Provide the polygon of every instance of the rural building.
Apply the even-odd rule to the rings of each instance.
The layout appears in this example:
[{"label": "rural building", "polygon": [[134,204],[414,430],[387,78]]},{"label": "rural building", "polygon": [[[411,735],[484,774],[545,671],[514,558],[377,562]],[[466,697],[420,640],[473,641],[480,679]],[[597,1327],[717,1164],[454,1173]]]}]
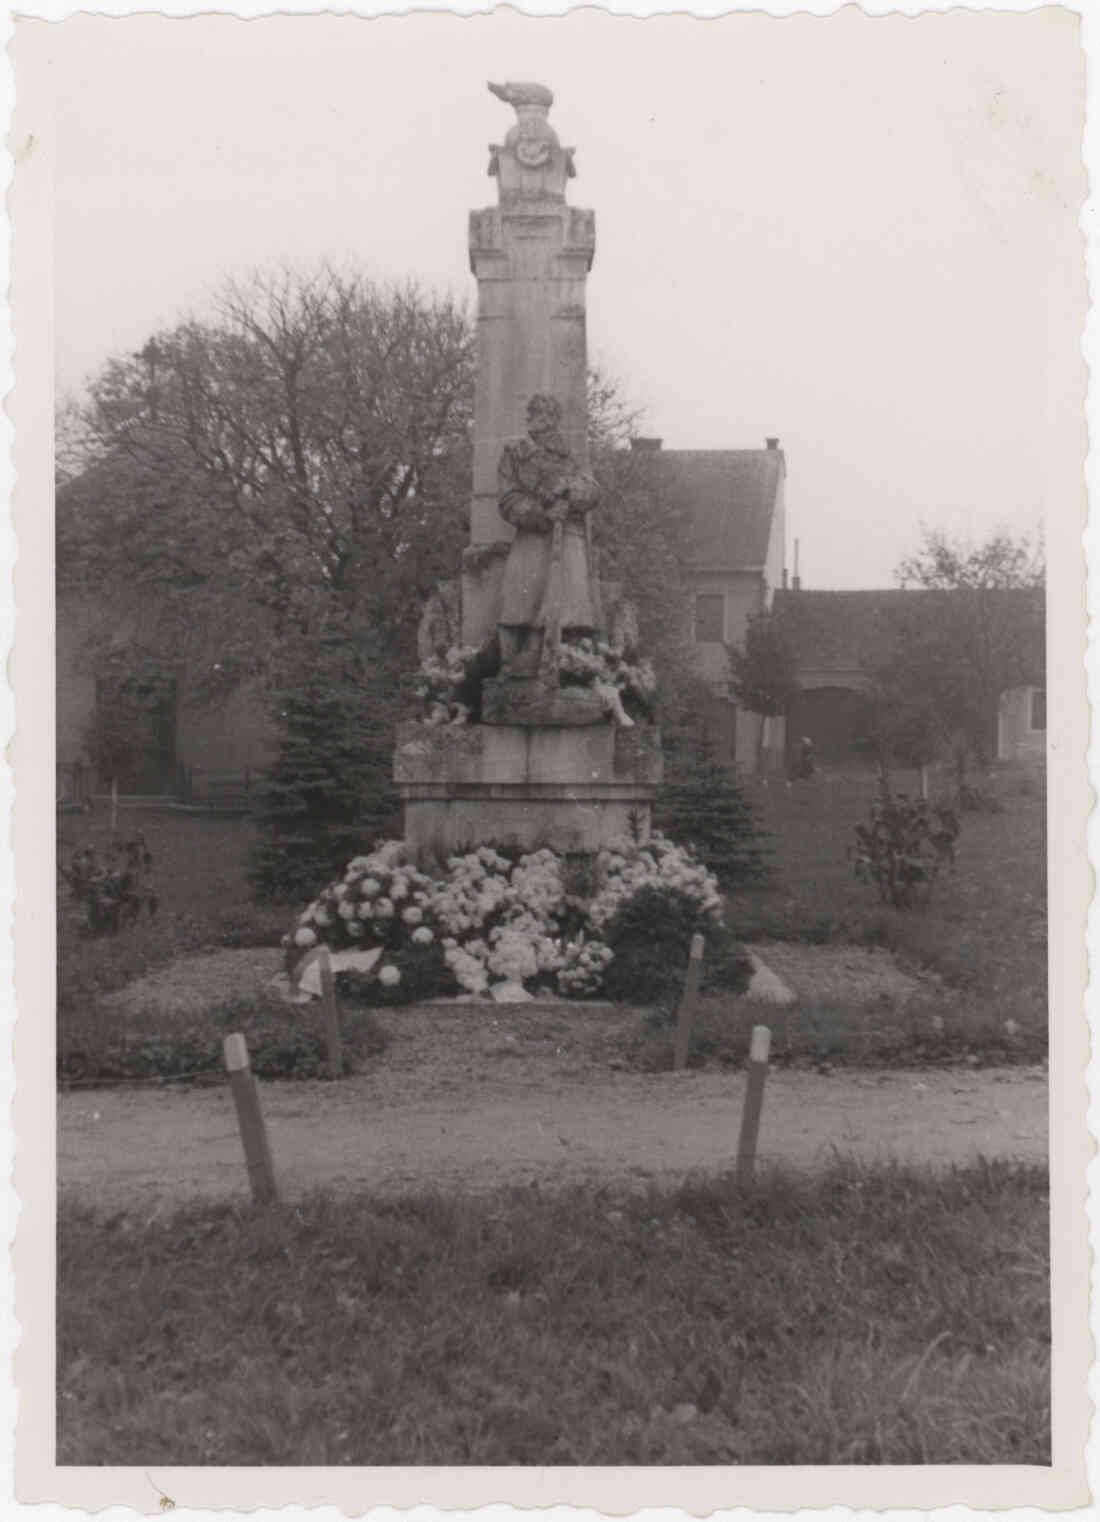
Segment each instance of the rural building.
[{"label": "rural building", "polygon": [[[773,608],[782,620],[797,658],[800,693],[787,721],[790,738],[810,737],[821,760],[833,763],[868,755],[871,749],[869,698],[873,669],[898,638],[908,620],[922,617],[922,607],[934,618],[938,593],[913,588],[843,591],[793,588],[778,592]],[[990,735],[990,752],[1001,762],[1042,758],[1045,752],[1046,705],[1041,605],[1037,611],[1034,595],[1023,590],[1004,593],[1019,608],[1024,628],[1035,631],[1025,664],[1032,681],[1001,694],[995,734]]]},{"label": "rural building", "polygon": [[654,454],[657,489],[684,517],[687,544],[684,569],[699,668],[713,692],[707,720],[708,738],[715,758],[751,773],[781,764],[784,747],[784,719],[768,719],[738,706],[730,692],[728,647],[742,643],[750,616],[768,610],[775,592],[785,580],[785,459],[777,438],[769,438],[762,449],[720,450],[664,450],[659,439],[635,439],[633,447]]},{"label": "rural building", "polygon": [[1015,688],[1002,694],[998,716],[997,747],[997,759],[1003,761],[1043,760],[1045,754],[1046,732],[1046,685],[1027,685]]}]

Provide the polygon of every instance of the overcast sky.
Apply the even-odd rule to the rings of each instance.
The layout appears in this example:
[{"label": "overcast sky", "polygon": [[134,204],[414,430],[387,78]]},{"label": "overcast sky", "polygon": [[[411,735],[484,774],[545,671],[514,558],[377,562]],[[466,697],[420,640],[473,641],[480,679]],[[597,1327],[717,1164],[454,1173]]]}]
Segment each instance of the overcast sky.
[{"label": "overcast sky", "polygon": [[672,447],[755,448],[776,433],[788,457],[789,546],[799,537],[805,586],[889,586],[898,559],[917,544],[920,522],[979,538],[1001,523],[1020,532],[1057,513],[1065,479],[1051,465],[1079,447],[1081,279],[1080,67],[1073,16],[1056,10],[876,18],[849,9],[832,18],[629,19],[586,10],[561,18],[415,16],[372,20],[310,16],[247,21],[77,18],[50,28],[56,86],[55,267],[57,384],[74,391],[110,354],[139,348],[150,333],[203,306],[221,279],[272,261],[354,263],[383,278],[407,275],[474,300],[466,253],[467,210],[496,201],[486,153],[515,117],[484,88],[487,79],[538,79],[556,91],[551,120],[578,157],[569,200],[596,209],[597,251],[588,289],[590,352],[646,410],[645,429]]}]

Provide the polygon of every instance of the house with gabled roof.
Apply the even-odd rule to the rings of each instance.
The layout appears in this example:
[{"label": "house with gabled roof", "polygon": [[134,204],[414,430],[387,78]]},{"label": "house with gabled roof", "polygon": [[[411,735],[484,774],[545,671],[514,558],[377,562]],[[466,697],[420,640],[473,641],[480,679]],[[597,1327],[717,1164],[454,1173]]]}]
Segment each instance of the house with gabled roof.
[{"label": "house with gabled roof", "polygon": [[656,454],[661,494],[681,513],[687,538],[682,559],[698,666],[712,693],[704,720],[711,753],[718,761],[752,772],[781,765],[784,747],[784,719],[769,719],[740,707],[731,693],[728,646],[741,644],[751,615],[768,610],[775,592],[785,584],[785,456],[774,436],[758,449],[702,450],[663,449],[660,439],[636,439],[632,447]]}]

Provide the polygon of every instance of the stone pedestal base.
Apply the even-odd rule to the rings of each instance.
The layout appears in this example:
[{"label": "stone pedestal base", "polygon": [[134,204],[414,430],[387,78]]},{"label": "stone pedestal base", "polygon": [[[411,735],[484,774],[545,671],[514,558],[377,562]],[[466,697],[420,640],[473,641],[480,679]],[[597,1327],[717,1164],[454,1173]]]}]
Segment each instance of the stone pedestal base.
[{"label": "stone pedestal base", "polygon": [[546,729],[607,724],[608,716],[603,703],[593,689],[579,686],[569,687],[549,686],[539,679],[504,678],[486,680],[482,687],[482,718],[484,723],[496,726],[517,726]]},{"label": "stone pedestal base", "polygon": [[430,726],[415,722],[399,726],[394,774],[405,812],[405,838],[425,870],[462,850],[493,842],[534,850],[546,845],[562,853],[595,853],[607,840],[630,832],[632,815],[645,836],[649,829],[651,804],[663,770],[659,731],[653,726],[617,727],[606,721],[581,727],[508,725]]}]

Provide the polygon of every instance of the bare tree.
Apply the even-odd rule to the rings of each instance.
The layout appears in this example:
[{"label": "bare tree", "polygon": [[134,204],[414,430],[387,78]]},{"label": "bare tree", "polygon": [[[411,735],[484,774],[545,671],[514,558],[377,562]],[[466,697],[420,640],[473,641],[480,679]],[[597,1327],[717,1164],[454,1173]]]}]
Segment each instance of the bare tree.
[{"label": "bare tree", "polygon": [[[407,643],[421,597],[430,582],[449,571],[467,534],[473,346],[467,313],[448,298],[429,297],[410,284],[385,288],[327,268],[311,276],[281,269],[224,286],[210,313],[152,337],[139,353],[111,360],[94,382],[80,421],[98,459],[98,476],[59,498],[59,573],[94,573],[125,588],[182,593],[189,606],[258,612],[268,624],[268,652],[286,635],[314,631],[320,622],[349,618],[391,642]],[[257,657],[254,621],[243,618],[244,650]]]}]

